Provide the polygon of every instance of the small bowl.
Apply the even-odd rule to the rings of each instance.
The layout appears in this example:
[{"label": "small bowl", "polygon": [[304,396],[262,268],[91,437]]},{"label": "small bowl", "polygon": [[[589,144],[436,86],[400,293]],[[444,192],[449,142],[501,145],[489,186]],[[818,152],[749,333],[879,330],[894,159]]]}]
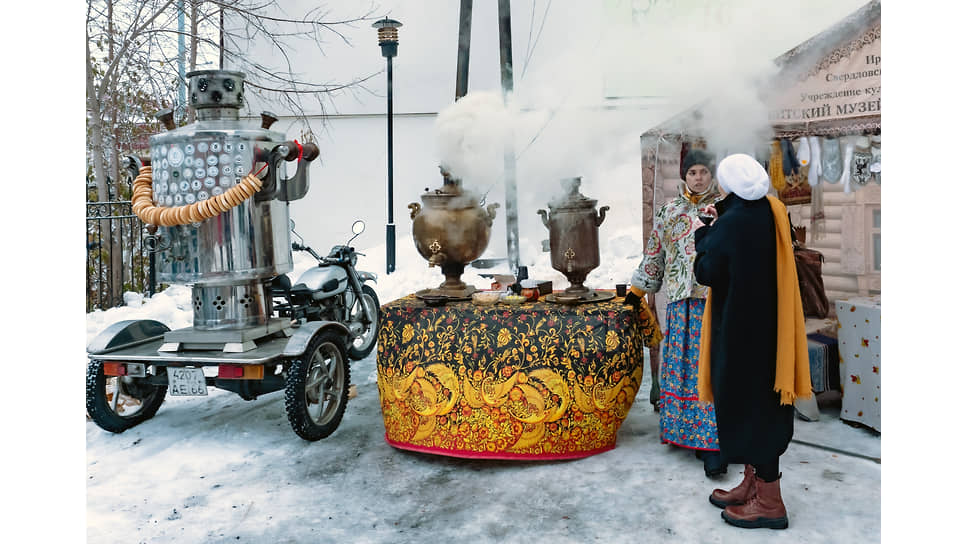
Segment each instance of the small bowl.
[{"label": "small bowl", "polygon": [[503,298],[503,301],[508,304],[515,305],[519,305],[527,300],[528,298],[520,295],[510,294]]},{"label": "small bowl", "polygon": [[471,296],[473,304],[485,306],[496,304],[495,303],[499,300],[501,292],[497,291],[480,291],[472,294]]},{"label": "small bowl", "polygon": [[433,296],[429,296],[421,297],[426,306],[431,307],[437,307],[444,306],[448,301],[449,297],[443,296]]}]

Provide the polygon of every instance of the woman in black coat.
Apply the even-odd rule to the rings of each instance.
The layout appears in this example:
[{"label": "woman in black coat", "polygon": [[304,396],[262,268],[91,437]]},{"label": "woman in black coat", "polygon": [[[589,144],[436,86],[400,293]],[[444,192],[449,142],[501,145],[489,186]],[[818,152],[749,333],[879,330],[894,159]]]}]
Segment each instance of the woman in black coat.
[{"label": "woman in black coat", "polygon": [[[706,211],[715,218],[711,226],[698,229],[695,234],[697,252],[694,269],[697,282],[710,287],[709,310],[709,383],[715,407],[721,454],[726,462],[746,464],[743,483],[731,491],[715,490],[709,500],[724,509],[723,518],[729,523],[744,527],[787,528],[788,522],[779,489],[779,457],[786,449],[793,435],[793,406],[781,403],[780,393],[775,391],[778,355],[778,260],[777,213],[788,223],[782,203],[766,196],[770,186],[769,175],[755,159],[747,155],[730,155],[718,166],[718,181],[726,196]],[[789,292],[790,285],[781,285],[780,293]]]}]

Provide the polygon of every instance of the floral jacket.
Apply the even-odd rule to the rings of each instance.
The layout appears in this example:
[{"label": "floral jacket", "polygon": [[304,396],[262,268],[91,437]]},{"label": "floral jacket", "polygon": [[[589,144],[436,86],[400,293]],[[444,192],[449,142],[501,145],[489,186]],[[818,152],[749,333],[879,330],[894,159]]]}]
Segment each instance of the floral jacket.
[{"label": "floral jacket", "polygon": [[705,298],[707,288],[696,283],[693,271],[693,264],[695,257],[694,231],[704,225],[698,218],[698,209],[714,202],[717,195],[712,192],[695,204],[681,194],[659,208],[654,219],[654,226],[641,262],[633,274],[631,284],[648,293],[658,292],[665,280],[667,297],[670,303],[687,298]]}]

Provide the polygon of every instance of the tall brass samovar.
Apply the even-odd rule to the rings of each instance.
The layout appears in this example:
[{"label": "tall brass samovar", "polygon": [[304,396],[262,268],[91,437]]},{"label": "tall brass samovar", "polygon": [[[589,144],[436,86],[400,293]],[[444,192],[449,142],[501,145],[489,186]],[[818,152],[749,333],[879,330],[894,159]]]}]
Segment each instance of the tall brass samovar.
[{"label": "tall brass samovar", "polygon": [[481,255],[486,248],[490,237],[491,226],[499,204],[493,203],[484,208],[479,195],[462,187],[460,180],[453,178],[442,167],[443,187],[428,191],[421,196],[422,204],[416,202],[408,204],[413,222],[412,233],[417,250],[428,262],[431,267],[440,266],[446,280],[438,287],[417,291],[416,297],[426,300],[467,300],[476,290],[475,286],[466,284],[459,279],[466,265]]},{"label": "tall brass samovar", "polygon": [[595,208],[598,200],[587,198],[579,192],[581,177],[560,180],[565,192],[549,202],[550,214],[543,209],[537,211],[550,234],[550,250],[553,268],[565,275],[571,285],[561,293],[552,293],[546,296],[545,301],[564,304],[575,304],[608,300],[614,298],[614,294],[592,290],[582,284],[589,272],[599,266],[600,262],[598,238],[598,228],[604,220],[608,206],[602,206],[597,214]]}]

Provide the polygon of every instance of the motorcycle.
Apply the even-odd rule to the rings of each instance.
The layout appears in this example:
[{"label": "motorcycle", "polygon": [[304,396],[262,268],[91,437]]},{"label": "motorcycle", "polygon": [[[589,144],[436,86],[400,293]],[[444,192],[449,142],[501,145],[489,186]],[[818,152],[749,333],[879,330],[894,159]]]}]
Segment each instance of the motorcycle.
[{"label": "motorcycle", "polygon": [[187,334],[188,329],[172,331],[156,320],[128,320],[113,324],[96,337],[88,347],[87,410],[96,425],[111,432],[121,432],[154,416],[171,388],[173,395],[204,396],[210,386],[235,392],[247,400],[285,388],[286,412],[294,432],[310,442],[329,436],[338,427],[349,399],[350,359],[359,360],[371,354],[377,339],[379,303],[375,290],[364,282],[376,281],[375,274],[355,270],[358,253],[348,244],[366,228],[361,220],[352,225],[353,237],[344,245],[336,245],[325,258],[318,255],[294,230],[294,221],[288,225],[299,242],[292,242],[292,249],[309,253],[319,264],[300,275],[295,286],[284,273],[268,281],[272,315],[268,326],[278,330],[242,351],[189,345],[177,351],[165,351],[169,334]]},{"label": "motorcycle", "polygon": [[318,265],[303,272],[293,284],[287,275],[276,276],[272,281],[273,311],[280,317],[287,317],[298,323],[317,321],[332,321],[344,324],[349,331],[346,349],[350,359],[361,360],[370,354],[376,343],[378,328],[379,300],[375,290],[365,282],[376,282],[376,274],[355,269],[358,256],[366,256],[348,245],[365,230],[365,222],[358,220],[352,224],[353,235],[344,245],[335,245],[324,258],[311,248],[295,230],[295,223],[290,219],[290,230],[298,241],[292,242],[292,250],[306,252],[318,261]]}]

